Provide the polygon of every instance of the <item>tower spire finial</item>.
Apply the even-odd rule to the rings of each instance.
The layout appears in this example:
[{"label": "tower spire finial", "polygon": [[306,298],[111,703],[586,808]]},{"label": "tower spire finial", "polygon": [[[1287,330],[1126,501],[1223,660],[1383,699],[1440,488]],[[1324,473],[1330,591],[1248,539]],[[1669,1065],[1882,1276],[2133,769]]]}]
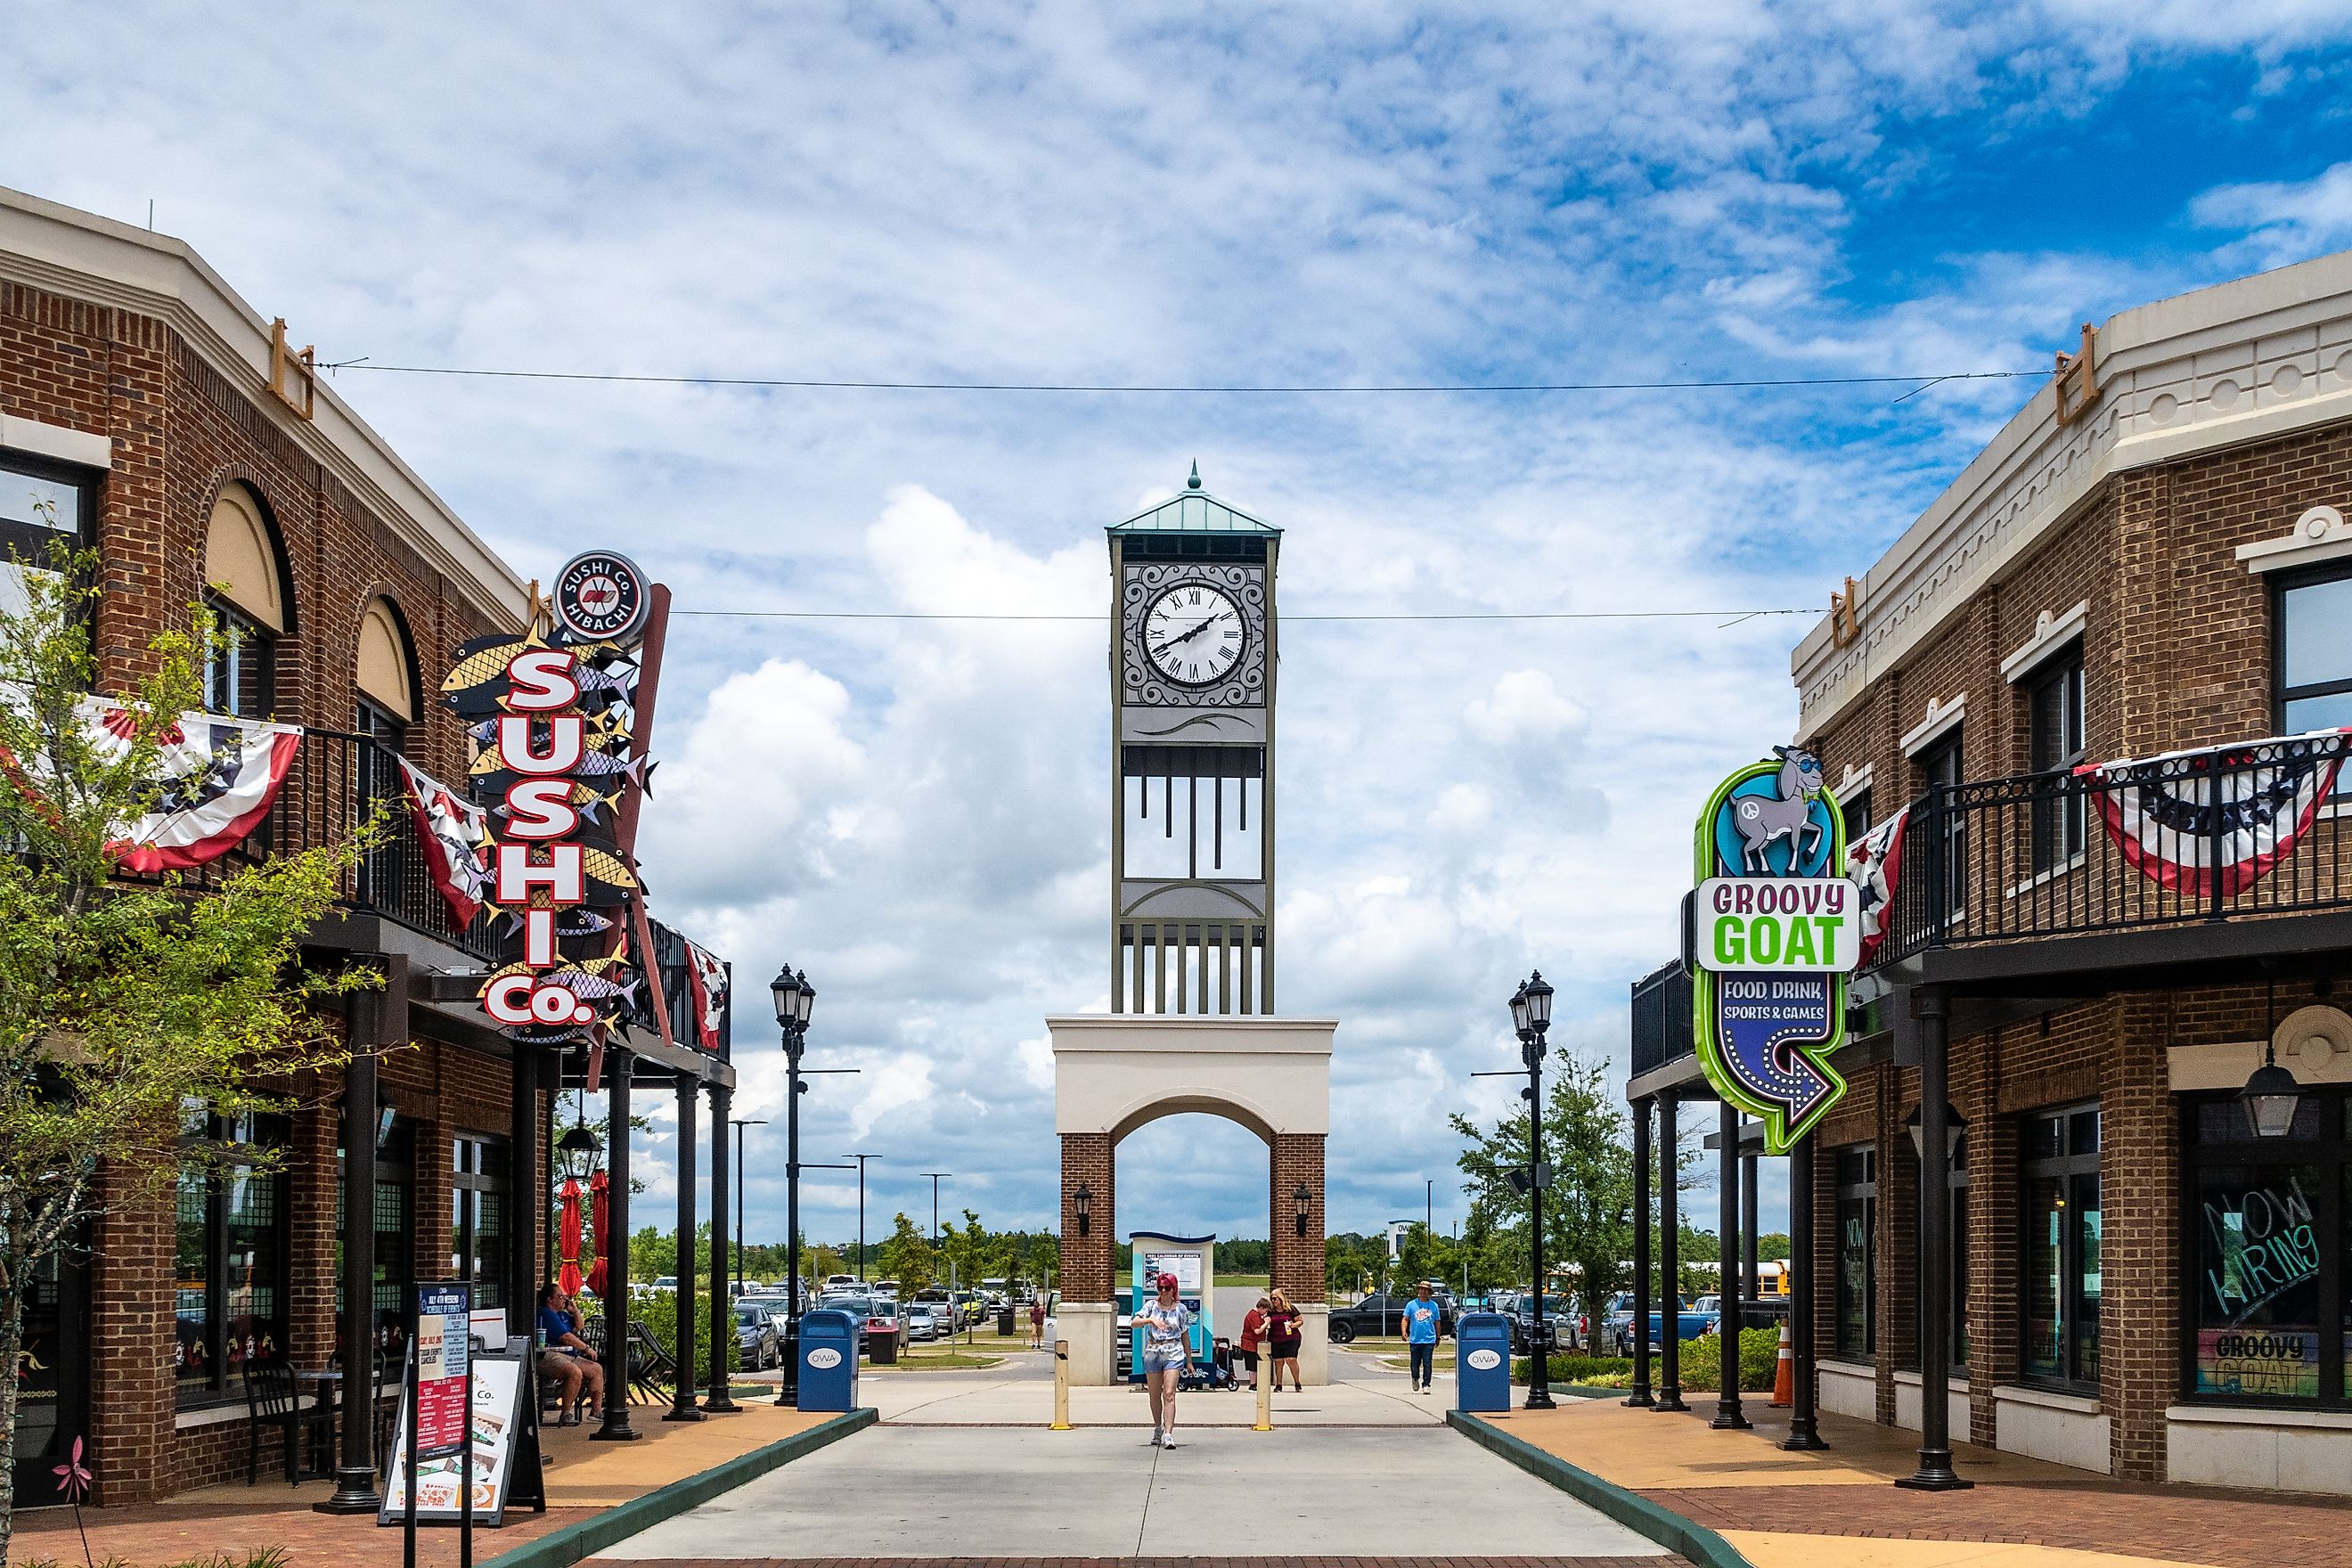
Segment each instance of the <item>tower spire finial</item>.
[{"label": "tower spire finial", "polygon": [[1199,474],[1197,460],[1194,460],[1192,465],[1191,473],[1187,482],[1187,489],[1192,490],[1198,490],[1202,489],[1202,481]]}]

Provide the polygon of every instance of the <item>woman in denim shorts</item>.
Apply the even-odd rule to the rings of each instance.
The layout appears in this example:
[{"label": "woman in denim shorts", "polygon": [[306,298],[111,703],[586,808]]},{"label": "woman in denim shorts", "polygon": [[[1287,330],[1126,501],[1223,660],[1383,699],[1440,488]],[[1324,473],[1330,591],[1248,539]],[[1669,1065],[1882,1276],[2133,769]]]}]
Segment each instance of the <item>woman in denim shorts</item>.
[{"label": "woman in denim shorts", "polygon": [[1175,1404],[1181,1373],[1189,1362],[1189,1337],[1195,1315],[1179,1300],[1177,1277],[1163,1272],[1157,1277],[1157,1299],[1138,1311],[1132,1322],[1142,1338],[1143,1370],[1154,1423],[1150,1445],[1167,1449],[1175,1447]]}]

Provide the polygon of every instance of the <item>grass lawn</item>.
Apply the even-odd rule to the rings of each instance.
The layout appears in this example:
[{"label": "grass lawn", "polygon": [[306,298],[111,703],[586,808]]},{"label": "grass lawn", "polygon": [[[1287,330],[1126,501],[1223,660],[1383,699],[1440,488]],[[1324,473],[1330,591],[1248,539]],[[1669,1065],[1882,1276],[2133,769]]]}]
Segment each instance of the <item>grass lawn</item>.
[{"label": "grass lawn", "polygon": [[[984,1369],[1001,1364],[1004,1356],[983,1349],[980,1344],[968,1345],[936,1342],[913,1343],[902,1348],[897,1365],[868,1363],[866,1370],[879,1372],[894,1371]],[[1015,1342],[1025,1346],[1025,1342],[1006,1342],[1008,1348]]]},{"label": "grass lawn", "polygon": [[1269,1285],[1270,1276],[1263,1274],[1221,1274],[1214,1276],[1214,1286],[1222,1288],[1246,1288],[1264,1289]]}]

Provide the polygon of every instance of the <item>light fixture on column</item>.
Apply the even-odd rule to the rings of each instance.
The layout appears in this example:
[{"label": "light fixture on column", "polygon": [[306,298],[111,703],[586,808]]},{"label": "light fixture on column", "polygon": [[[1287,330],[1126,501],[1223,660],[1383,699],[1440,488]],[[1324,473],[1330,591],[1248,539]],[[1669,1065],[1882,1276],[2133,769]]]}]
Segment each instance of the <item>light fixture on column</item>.
[{"label": "light fixture on column", "polygon": [[[1947,1104],[1947,1161],[1956,1160],[1960,1144],[1967,1130],[1967,1120],[1958,1110]],[[1924,1161],[1924,1141],[1922,1130],[1922,1109],[1915,1106],[1906,1120],[1905,1125],[1916,1156]]]},{"label": "light fixture on column", "polygon": [[1313,1194],[1309,1186],[1302,1182],[1296,1188],[1293,1194],[1296,1213],[1297,1235],[1302,1238],[1307,1236]]},{"label": "light fixture on column", "polygon": [[562,1173],[568,1180],[585,1184],[594,1171],[601,1150],[600,1141],[583,1122],[567,1131],[556,1143],[557,1163]]},{"label": "light fixture on column", "polygon": [[2275,1022],[2274,979],[2266,977],[2264,1064],[2252,1074],[2238,1094],[2245,1109],[2251,1128],[2257,1138],[2283,1138],[2291,1132],[2301,1100],[2300,1085],[2291,1071],[2275,1063]]},{"label": "light fixture on column", "polygon": [[1090,1212],[1092,1194],[1088,1185],[1083,1182],[1077,1187],[1074,1194],[1074,1204],[1079,1236],[1087,1236],[1090,1229]]}]

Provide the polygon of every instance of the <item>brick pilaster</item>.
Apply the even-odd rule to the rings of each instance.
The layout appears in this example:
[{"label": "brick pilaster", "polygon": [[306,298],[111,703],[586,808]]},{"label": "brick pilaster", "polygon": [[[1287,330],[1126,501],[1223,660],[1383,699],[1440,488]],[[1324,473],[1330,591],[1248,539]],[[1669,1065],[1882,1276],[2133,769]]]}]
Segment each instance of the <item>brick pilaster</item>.
[{"label": "brick pilaster", "polygon": [[[1115,1143],[1110,1133],[1063,1133],[1062,1138],[1061,1293],[1066,1300],[1076,1302],[1109,1302],[1114,1288]],[[1088,1233],[1081,1236],[1076,1195],[1081,1184],[1089,1189]]]},{"label": "brick pilaster", "polygon": [[[1277,1133],[1270,1154],[1271,1284],[1296,1304],[1325,1301],[1328,1296],[1325,1249],[1325,1134]],[[1310,1194],[1306,1235],[1298,1235],[1295,1193],[1303,1183]]]}]

